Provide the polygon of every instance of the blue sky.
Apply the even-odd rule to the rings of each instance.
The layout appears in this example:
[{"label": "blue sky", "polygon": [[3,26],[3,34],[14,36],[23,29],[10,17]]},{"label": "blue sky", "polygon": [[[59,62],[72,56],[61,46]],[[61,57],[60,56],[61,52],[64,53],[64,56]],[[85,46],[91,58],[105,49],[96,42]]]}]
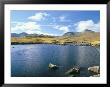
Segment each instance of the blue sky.
[{"label": "blue sky", "polygon": [[38,10],[12,10],[11,13],[11,32],[14,33],[19,33],[23,32],[30,33],[45,34],[50,35],[55,35],[57,36],[62,35],[67,32],[81,32],[85,30],[86,29],[92,30],[98,32],[100,31],[100,11],[76,11],[70,10],[72,11],[66,10],[68,11],[64,10],[50,10],[52,11],[46,10],[40,10],[42,11]]}]

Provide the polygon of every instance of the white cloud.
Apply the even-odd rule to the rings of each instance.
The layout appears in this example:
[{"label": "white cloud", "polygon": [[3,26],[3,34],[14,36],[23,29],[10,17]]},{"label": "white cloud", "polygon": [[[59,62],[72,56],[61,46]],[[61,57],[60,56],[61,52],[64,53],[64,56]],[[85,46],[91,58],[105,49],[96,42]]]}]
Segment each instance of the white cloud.
[{"label": "white cloud", "polygon": [[23,25],[19,27],[22,29],[24,29],[33,30],[40,29],[40,26],[35,23],[37,22],[28,22],[23,24],[21,24]]},{"label": "white cloud", "polygon": [[55,34],[43,32],[42,34],[47,35],[54,36],[58,36]]},{"label": "white cloud", "polygon": [[74,24],[76,31],[81,32],[85,30],[86,29],[98,32],[100,29],[100,23],[94,23],[94,21],[92,20],[88,20],[86,21],[80,21]]},{"label": "white cloud", "polygon": [[70,22],[70,20],[65,17],[67,16],[60,16],[59,19],[60,22]]},{"label": "white cloud", "polygon": [[19,34],[21,32],[26,32],[28,33],[31,32],[29,33],[34,32],[36,31],[36,32],[40,31],[41,27],[40,29],[40,25],[39,25],[35,22],[18,22],[17,24],[17,21],[15,26],[11,26],[11,31],[14,32],[18,32],[19,30]]},{"label": "white cloud", "polygon": [[56,25],[58,26],[54,26],[54,30],[55,29],[62,31],[63,31],[63,33],[69,32],[69,30],[68,26],[62,26]]},{"label": "white cloud", "polygon": [[48,31],[44,32],[43,30],[44,28],[42,27],[50,27],[50,28],[58,30],[62,32],[63,33],[65,33],[69,31],[69,26],[61,25],[55,25],[51,24],[47,25],[40,25],[35,22],[30,21],[26,22],[11,22],[11,32],[14,33],[20,33],[25,32],[29,34],[31,34],[35,33],[40,34],[50,35],[54,36],[52,35],[57,36],[57,34],[53,33],[48,33]]},{"label": "white cloud", "polygon": [[65,33],[69,31],[69,28],[67,26],[63,26],[58,29],[61,30]]},{"label": "white cloud", "polygon": [[14,26],[11,26],[11,32],[14,33],[20,33],[25,32],[29,34],[34,34],[34,33],[47,35],[56,36],[58,35],[54,34],[53,34],[46,32],[41,31],[44,29],[41,29],[41,26],[45,26],[52,27],[55,25],[39,25],[35,22],[12,22],[10,23]]},{"label": "white cloud", "polygon": [[40,34],[49,35],[53,36],[57,36],[58,35],[49,33],[45,32],[37,31],[32,31],[29,30],[25,32],[29,34],[35,34],[33,33]]},{"label": "white cloud", "polygon": [[45,12],[39,12],[41,13],[37,13],[33,16],[28,17],[28,19],[35,21],[40,21],[46,19],[44,18],[50,15]]}]

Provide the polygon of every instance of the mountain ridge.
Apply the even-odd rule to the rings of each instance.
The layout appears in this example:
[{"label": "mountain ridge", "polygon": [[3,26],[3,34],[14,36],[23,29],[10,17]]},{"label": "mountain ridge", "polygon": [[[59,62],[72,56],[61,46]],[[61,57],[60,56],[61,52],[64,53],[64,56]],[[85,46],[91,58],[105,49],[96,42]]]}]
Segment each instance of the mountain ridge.
[{"label": "mountain ridge", "polygon": [[[48,35],[33,33],[35,34],[29,34],[25,32],[21,32],[23,33],[11,33],[11,37],[19,37],[32,36],[50,36],[52,35]],[[63,36],[78,36],[83,33],[98,33],[100,32],[96,32],[91,30],[86,29],[82,32],[67,32],[62,35]]]}]

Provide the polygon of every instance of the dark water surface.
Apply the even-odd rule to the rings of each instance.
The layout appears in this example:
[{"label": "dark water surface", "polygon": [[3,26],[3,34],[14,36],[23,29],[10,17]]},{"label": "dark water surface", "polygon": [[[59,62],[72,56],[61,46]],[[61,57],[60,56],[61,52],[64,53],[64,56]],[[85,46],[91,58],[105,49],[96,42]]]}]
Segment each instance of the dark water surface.
[{"label": "dark water surface", "polygon": [[[98,48],[93,47],[89,46],[81,46],[65,45],[66,46],[61,45],[57,45],[41,44],[32,44],[28,45],[12,45],[11,48],[11,76],[16,77],[60,77],[65,76],[65,72],[66,72],[73,67],[79,65],[82,69],[79,76],[82,77],[86,77],[91,75],[89,74],[87,69],[88,67],[96,65],[100,65],[100,49]],[[50,70],[48,69],[48,65],[50,62],[54,64],[56,64],[60,66],[59,69],[55,70]]]}]

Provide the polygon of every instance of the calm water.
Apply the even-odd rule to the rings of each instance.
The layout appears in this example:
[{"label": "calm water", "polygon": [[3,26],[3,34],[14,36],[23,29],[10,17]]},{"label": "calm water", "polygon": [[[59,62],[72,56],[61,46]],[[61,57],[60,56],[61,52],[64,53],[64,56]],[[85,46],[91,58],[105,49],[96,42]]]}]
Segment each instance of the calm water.
[{"label": "calm water", "polygon": [[[87,69],[88,67],[96,65],[100,65],[100,49],[98,48],[93,47],[89,46],[80,46],[64,45],[66,46],[58,45],[40,44],[34,44],[30,45],[12,45],[11,50],[11,76],[20,77],[60,77],[65,76],[65,72],[66,72],[73,67],[77,65],[81,67],[82,69],[79,76],[81,77],[85,76],[84,77],[90,76],[90,74]],[[55,70],[50,70],[48,69],[48,65],[50,62],[54,64],[56,64],[60,66],[59,69]]]}]

